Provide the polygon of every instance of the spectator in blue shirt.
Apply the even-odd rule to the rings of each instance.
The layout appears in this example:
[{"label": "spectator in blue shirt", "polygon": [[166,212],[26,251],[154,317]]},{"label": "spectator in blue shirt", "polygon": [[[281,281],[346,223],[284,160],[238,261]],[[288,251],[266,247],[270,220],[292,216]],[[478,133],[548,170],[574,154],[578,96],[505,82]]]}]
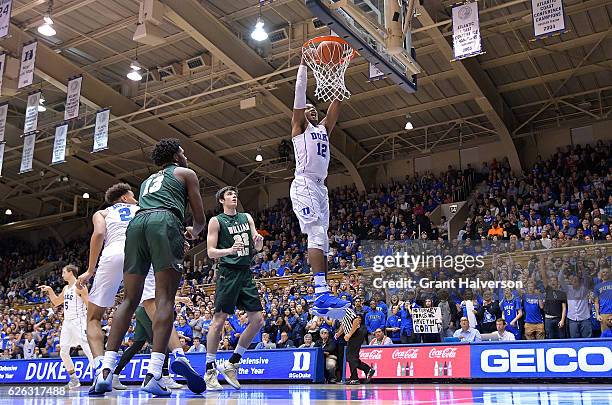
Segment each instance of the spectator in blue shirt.
[{"label": "spectator in blue shirt", "polygon": [[612,338],[612,317],[608,317],[607,320],[607,329],[602,332],[601,337],[604,338]]},{"label": "spectator in blue shirt", "polygon": [[460,321],[461,328],[455,331],[453,337],[458,338],[463,342],[478,342],[482,341],[480,333],[477,329],[470,327],[468,317],[462,317]]},{"label": "spectator in blue shirt", "polygon": [[608,268],[601,271],[601,282],[595,286],[594,290],[595,302],[595,307],[598,319],[601,325],[602,333],[609,329],[609,319],[612,318],[612,272]]},{"label": "spectator in blue shirt", "polygon": [[392,340],[396,344],[401,343],[401,319],[399,315],[399,306],[392,306],[392,315],[388,317],[386,324],[386,330],[387,334]]},{"label": "spectator in blue shirt", "polygon": [[191,344],[193,337],[193,332],[191,327],[187,324],[185,319],[182,315],[178,315],[177,317],[177,321],[178,325],[175,326],[177,332],[180,337],[184,337],[187,344],[191,345]]},{"label": "spectator in blue shirt", "polygon": [[201,341],[199,337],[194,337],[193,340],[193,344],[186,353],[204,353],[207,351],[206,350],[205,346],[201,344]]},{"label": "spectator in blue shirt", "polygon": [[369,341],[373,338],[374,332],[376,329],[385,327],[386,320],[384,314],[381,310],[377,309],[377,304],[375,300],[371,300],[370,305],[370,310],[365,316],[365,322],[367,330],[369,335],[368,340]]}]

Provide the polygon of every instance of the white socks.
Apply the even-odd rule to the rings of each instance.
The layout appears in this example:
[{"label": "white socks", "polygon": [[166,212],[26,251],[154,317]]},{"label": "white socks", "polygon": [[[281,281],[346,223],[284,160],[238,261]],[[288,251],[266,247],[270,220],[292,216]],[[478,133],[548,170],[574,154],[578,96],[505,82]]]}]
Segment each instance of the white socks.
[{"label": "white socks", "polygon": [[102,365],[102,369],[110,369],[112,373],[113,370],[114,371],[118,354],[116,351],[106,351],[103,360]]},{"label": "white socks", "polygon": [[329,291],[328,286],[326,281],[326,277],[324,272],[319,272],[314,275],[315,290],[315,294],[319,294],[324,293]]},{"label": "white socks", "polygon": [[155,379],[159,379],[161,377],[163,365],[165,358],[165,353],[153,352],[151,354],[151,358],[148,369],[148,373],[152,374]]},{"label": "white socks", "polygon": [[234,351],[234,353],[239,354],[241,356],[243,356],[247,349],[248,348],[243,347],[239,345],[237,345]]}]

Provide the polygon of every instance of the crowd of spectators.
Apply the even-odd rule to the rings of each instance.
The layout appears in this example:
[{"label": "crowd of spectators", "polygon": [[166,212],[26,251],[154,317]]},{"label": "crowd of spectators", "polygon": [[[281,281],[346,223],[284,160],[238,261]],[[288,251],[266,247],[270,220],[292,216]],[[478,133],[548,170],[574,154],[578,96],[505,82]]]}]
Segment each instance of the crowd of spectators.
[{"label": "crowd of spectators", "polygon": [[[370,344],[381,345],[449,340],[510,339],[531,339],[598,336],[601,330],[612,329],[612,277],[609,247],[593,245],[594,241],[610,240],[609,218],[612,214],[610,144],[599,143],[594,146],[563,148],[546,161],[541,159],[520,177],[512,174],[507,160],[487,162],[479,171],[469,167],[462,171],[451,168],[439,176],[427,174],[372,187],[364,193],[353,187],[342,187],[330,193],[330,242],[329,268],[338,278],[329,283],[335,294],[352,302],[358,313],[363,314]],[[276,205],[253,215],[258,228],[265,238],[265,248],[252,265],[265,311],[265,325],[252,347],[267,349],[318,345],[325,348],[327,377],[333,380],[343,342],[333,339],[337,325],[330,320],[309,316],[308,309],[314,294],[310,274],[305,237],[301,234],[289,200],[281,198]],[[424,252],[483,255],[492,257],[484,269],[462,274],[486,280],[522,280],[523,287],[514,289],[456,288],[377,289],[373,287],[376,274],[358,269],[369,266],[372,254],[391,254],[399,250],[414,251],[416,245]],[[0,295],[3,304],[0,321],[3,357],[24,356],[24,346],[35,343],[37,356],[56,356],[62,309],[50,309],[33,287],[43,282],[60,291],[61,281],[57,273],[46,279],[2,284]],[[186,351],[205,351],[206,336],[213,312],[214,295],[201,286],[214,282],[214,265],[205,258],[186,262],[181,294],[191,299],[191,305],[177,304],[177,327]],[[0,269],[5,277],[12,271],[24,271],[42,263],[63,258],[84,266],[87,250],[86,240],[79,240],[65,250],[50,241],[34,249],[19,245],[1,244]],[[473,184],[485,190],[473,198],[465,225],[454,238],[459,239],[446,245],[441,242],[449,234],[445,219],[435,225],[428,216],[438,205],[467,199]],[[442,315],[439,333],[414,333],[412,310],[419,307],[439,307]],[[226,323],[219,348],[231,350],[246,327],[246,315],[238,310]],[[410,272],[399,268],[394,275],[419,280],[426,277],[442,281],[457,277],[448,269]],[[112,322],[113,310],[109,310],[102,321],[107,332]],[[123,350],[132,343],[133,326],[125,336]],[[568,248],[557,254],[544,253],[547,248]],[[281,277],[270,283],[269,277]]]}]

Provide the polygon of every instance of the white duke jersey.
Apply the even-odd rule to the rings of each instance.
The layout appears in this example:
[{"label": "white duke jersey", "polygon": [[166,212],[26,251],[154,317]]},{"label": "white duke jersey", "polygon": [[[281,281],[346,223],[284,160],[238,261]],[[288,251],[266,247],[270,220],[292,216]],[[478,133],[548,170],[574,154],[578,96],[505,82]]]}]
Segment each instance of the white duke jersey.
[{"label": "white duke jersey", "polygon": [[84,302],[82,298],[77,294],[75,285],[69,286],[64,290],[64,320],[72,320],[81,318],[86,317],[87,310]]},{"label": "white duke jersey", "polygon": [[292,138],[294,148],[296,163],[295,176],[302,176],[311,178],[318,181],[323,181],[327,177],[330,158],[330,147],[329,138],[326,128],[322,125],[314,126],[309,122],[307,127],[304,133]]},{"label": "white duke jersey", "polygon": [[129,223],[139,209],[138,205],[118,203],[107,208],[107,214],[105,219],[106,225],[106,235],[104,245],[104,247],[116,242],[124,243],[126,238],[126,230]]}]

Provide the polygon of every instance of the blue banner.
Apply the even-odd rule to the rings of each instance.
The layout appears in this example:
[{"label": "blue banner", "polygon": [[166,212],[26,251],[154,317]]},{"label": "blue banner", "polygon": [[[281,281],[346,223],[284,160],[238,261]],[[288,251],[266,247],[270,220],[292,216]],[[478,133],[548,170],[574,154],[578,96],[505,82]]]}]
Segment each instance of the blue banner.
[{"label": "blue banner", "polygon": [[[238,379],[243,380],[305,380],[313,382],[323,382],[324,377],[323,366],[323,354],[320,348],[314,349],[286,349],[252,350],[246,352],[242,359]],[[0,384],[49,383],[68,382],[68,374],[59,357],[47,359],[17,360],[8,360],[0,361]],[[125,382],[139,382],[144,379],[149,361],[149,355],[136,355],[126,366],[120,375],[121,380]],[[90,382],[92,378],[92,372],[87,359],[79,357],[73,359],[76,375],[83,382]],[[203,376],[205,369],[205,353],[195,353],[187,355],[192,365]],[[232,352],[219,352],[216,357],[218,362],[228,360]]]},{"label": "blue banner", "polygon": [[470,343],[471,355],[471,378],[569,378],[609,378],[612,374],[612,339],[579,339],[573,340],[519,341]]}]

